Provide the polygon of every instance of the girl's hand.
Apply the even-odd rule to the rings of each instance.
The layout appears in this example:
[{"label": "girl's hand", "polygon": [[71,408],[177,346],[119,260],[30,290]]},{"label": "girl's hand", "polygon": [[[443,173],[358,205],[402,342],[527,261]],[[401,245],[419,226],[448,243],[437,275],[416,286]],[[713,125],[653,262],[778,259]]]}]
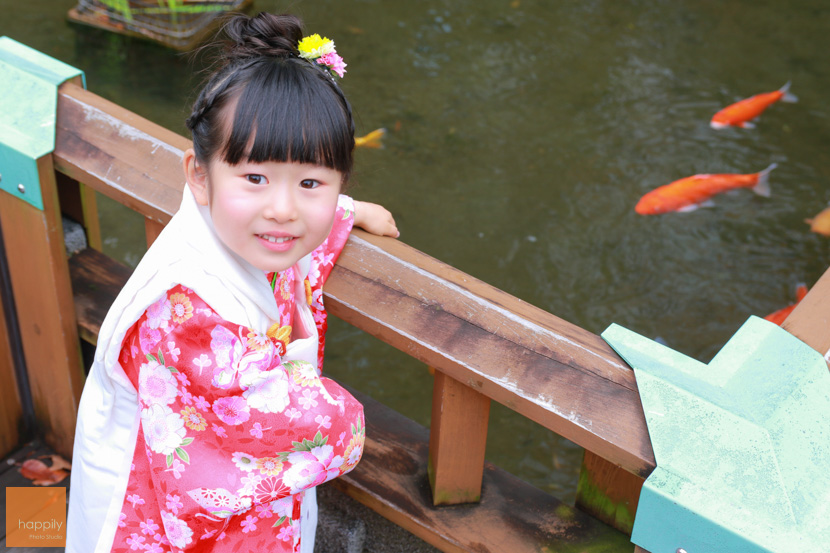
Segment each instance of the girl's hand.
[{"label": "girl's hand", "polygon": [[400,235],[392,215],[389,211],[380,205],[368,202],[354,200],[354,225],[363,229],[373,234],[381,236],[390,236],[396,238]]}]

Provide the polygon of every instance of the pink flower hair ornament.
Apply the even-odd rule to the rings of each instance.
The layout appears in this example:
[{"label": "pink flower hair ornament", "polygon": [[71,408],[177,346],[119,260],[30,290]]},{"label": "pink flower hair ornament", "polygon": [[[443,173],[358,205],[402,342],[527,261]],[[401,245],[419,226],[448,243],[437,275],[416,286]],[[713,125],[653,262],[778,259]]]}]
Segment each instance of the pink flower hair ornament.
[{"label": "pink flower hair ornament", "polygon": [[298,44],[299,57],[317,64],[333,77],[337,77],[342,78],[346,71],[345,69],[346,65],[343,60],[336,52],[334,42],[326,37],[322,37],[318,34],[313,34],[302,39]]}]

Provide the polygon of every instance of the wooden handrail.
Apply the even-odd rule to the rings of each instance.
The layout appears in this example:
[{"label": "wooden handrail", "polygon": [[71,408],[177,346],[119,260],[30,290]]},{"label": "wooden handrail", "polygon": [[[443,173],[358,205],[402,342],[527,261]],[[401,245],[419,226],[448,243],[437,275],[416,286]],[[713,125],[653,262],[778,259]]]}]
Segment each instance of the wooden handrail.
[{"label": "wooden handrail", "polygon": [[166,224],[179,207],[184,183],[181,161],[184,150],[190,146],[190,141],[78,86],[68,83],[60,88],[58,97],[56,143],[53,155],[55,169],[130,208],[152,221]]},{"label": "wooden handrail", "polygon": [[327,286],[327,304],[333,314],[419,359],[500,403],[636,474],[647,475],[655,465],[633,374],[600,338],[437,261],[403,243],[375,237],[357,231],[342,254]]}]

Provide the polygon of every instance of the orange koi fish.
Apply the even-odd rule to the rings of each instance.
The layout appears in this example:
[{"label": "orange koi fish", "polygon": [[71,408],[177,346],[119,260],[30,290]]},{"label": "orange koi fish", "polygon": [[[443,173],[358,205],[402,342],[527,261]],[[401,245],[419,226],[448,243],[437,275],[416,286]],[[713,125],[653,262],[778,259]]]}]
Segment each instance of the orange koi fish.
[{"label": "orange koi fish", "polygon": [[732,125],[744,128],[753,128],[754,124],[749,121],[757,117],[772,104],[779,101],[793,103],[798,101],[797,97],[789,92],[790,82],[787,82],[782,88],[777,91],[759,94],[730,105],[717,112],[713,117],[710,124],[713,129],[722,129]]},{"label": "orange koi fish", "polygon": [[361,137],[355,137],[355,147],[379,148],[383,148],[382,140],[386,133],[387,132],[385,128],[379,128]]},{"label": "orange koi fish", "polygon": [[805,284],[799,284],[796,288],[796,299],[795,303],[774,312],[763,318],[780,326],[791,313],[797,305],[807,294],[808,290]]},{"label": "orange koi fish", "polygon": [[659,187],[644,195],[635,206],[635,211],[641,215],[650,215],[678,211],[691,211],[704,204],[714,195],[738,188],[750,188],[756,193],[765,197],[770,197],[770,189],[767,175],[778,165],[774,163],[760,173],[746,174],[699,174],[684,178]]},{"label": "orange koi fish", "polygon": [[805,222],[810,225],[812,232],[826,236],[830,236],[830,206],[824,209],[811,219],[805,219]]}]

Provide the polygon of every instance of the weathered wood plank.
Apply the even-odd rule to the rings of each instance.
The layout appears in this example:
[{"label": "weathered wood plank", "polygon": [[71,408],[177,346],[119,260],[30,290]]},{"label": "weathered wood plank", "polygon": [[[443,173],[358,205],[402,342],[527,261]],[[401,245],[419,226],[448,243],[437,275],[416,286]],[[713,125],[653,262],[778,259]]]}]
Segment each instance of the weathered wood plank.
[{"label": "weathered wood plank", "polygon": [[7,553],[64,553],[66,548],[60,547],[8,547],[6,544],[6,540],[4,537],[0,542],[0,551]]},{"label": "weathered wood plank", "polygon": [[330,484],[436,547],[448,552],[496,552],[525,553],[547,551],[631,552],[633,547],[627,536],[603,524],[488,463],[484,470],[482,499],[480,503],[439,507],[432,507],[427,472],[428,430],[360,393],[350,390],[365,406],[367,440],[363,458],[355,470]]},{"label": "weathered wood plank", "polygon": [[74,437],[75,421],[83,380],[83,371],[64,244],[61,218],[59,213],[54,171],[50,155],[37,160],[44,207],[43,212],[10,194],[0,193],[0,218],[2,222],[7,257],[17,311],[23,349],[26,361],[36,418],[46,441],[60,454],[67,456],[71,454]]},{"label": "weathered wood plank", "polygon": [[324,291],[330,312],[574,442],[630,472],[645,477],[654,469],[654,457],[632,372],[599,337],[449,267],[395,240],[374,237],[357,230],[341,255]]},{"label": "weathered wood plank", "polygon": [[45,446],[38,440],[34,440],[21,446],[17,444],[14,450],[8,456],[4,458],[2,464],[0,464],[0,482],[5,484],[0,485],[0,490],[12,485],[5,483],[10,481],[6,478],[16,478],[14,477],[5,477],[5,473],[11,470],[16,470],[17,465],[24,460],[45,450]]},{"label": "weathered wood plank", "polygon": [[66,84],[59,89],[55,151],[53,155],[56,168],[62,172],[153,220],[166,224],[180,205],[184,179],[181,163],[183,151],[191,145],[190,141],[78,86]]},{"label": "weathered wood plank", "polygon": [[69,267],[75,301],[74,306],[81,338],[92,344],[96,344],[101,323],[113,302],[132,272],[130,268],[93,249],[85,249],[69,259]]},{"label": "weathered wood plank", "polygon": [[490,399],[436,370],[434,374],[429,456],[429,478],[434,505],[445,505],[480,501],[490,406]]}]

